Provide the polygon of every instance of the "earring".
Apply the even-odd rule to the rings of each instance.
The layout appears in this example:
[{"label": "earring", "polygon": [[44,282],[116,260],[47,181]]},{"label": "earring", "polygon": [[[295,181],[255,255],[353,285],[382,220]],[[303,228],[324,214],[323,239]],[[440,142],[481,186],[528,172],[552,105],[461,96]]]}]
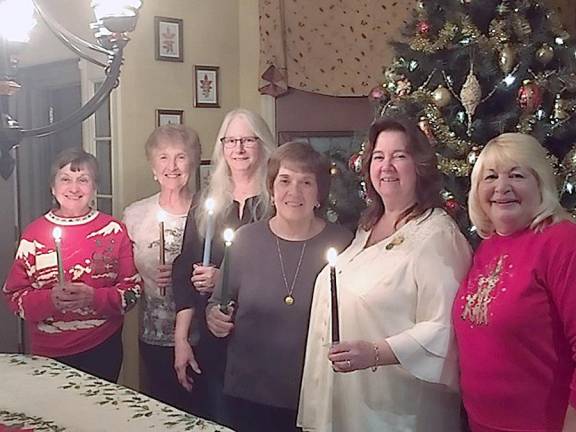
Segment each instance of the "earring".
[{"label": "earring", "polygon": [[157,182],[158,180],[157,176],[154,174],[153,176],[153,180]]},{"label": "earring", "polygon": [[319,202],[315,204],[314,207],[318,209],[318,208],[322,207],[321,206]]},{"label": "earring", "polygon": [[274,198],[272,195],[270,199],[271,203],[272,208],[273,207],[275,206]]}]

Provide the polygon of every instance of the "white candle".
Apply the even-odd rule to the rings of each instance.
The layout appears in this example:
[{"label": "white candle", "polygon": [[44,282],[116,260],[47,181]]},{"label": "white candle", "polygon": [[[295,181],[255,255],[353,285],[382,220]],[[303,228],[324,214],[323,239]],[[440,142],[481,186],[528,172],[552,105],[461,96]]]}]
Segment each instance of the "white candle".
[{"label": "white candle", "polygon": [[63,265],[61,245],[62,235],[62,229],[59,227],[55,227],[52,232],[53,237],[55,242],[55,247],[57,259],[58,275],[58,282],[63,284],[64,280],[64,270]]},{"label": "white candle", "polygon": [[339,343],[340,339],[339,317],[338,302],[336,278],[336,262],[338,254],[335,248],[329,248],[327,252],[327,259],[329,263],[330,269],[330,278],[331,300],[331,324],[332,344]]},{"label": "white candle", "polygon": [[228,308],[229,300],[230,302],[229,293],[229,249],[232,244],[234,237],[234,230],[230,228],[224,230],[223,235],[225,246],[221,277],[222,277],[221,293],[220,310],[226,313]]},{"label": "white candle", "polygon": [[207,266],[210,264],[212,239],[214,234],[214,215],[215,201],[211,198],[207,198],[205,202],[205,208],[207,212],[206,224],[206,228],[204,241],[203,266]]}]

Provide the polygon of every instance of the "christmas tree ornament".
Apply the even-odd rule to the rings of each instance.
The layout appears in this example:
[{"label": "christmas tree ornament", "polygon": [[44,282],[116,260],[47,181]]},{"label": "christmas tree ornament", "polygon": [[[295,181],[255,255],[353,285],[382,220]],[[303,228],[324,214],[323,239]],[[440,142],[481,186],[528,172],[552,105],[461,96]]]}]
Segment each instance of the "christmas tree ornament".
[{"label": "christmas tree ornament", "polygon": [[447,106],[451,101],[451,94],[449,90],[445,87],[443,85],[439,85],[432,93],[432,100],[438,107],[442,108]]},{"label": "christmas tree ornament", "polygon": [[363,153],[360,152],[352,154],[348,161],[348,167],[352,172],[357,173],[357,174],[361,172],[362,168],[362,154]]},{"label": "christmas tree ornament", "polygon": [[424,13],[426,10],[425,4],[424,0],[418,0],[415,5],[416,9],[419,13]]},{"label": "christmas tree ornament", "polygon": [[460,93],[461,102],[465,109],[470,123],[481,100],[482,96],[482,91],[478,80],[474,74],[473,67],[471,66],[469,73]]},{"label": "christmas tree ornament", "polygon": [[535,112],[541,104],[543,100],[543,96],[541,87],[534,82],[529,80],[525,80],[522,85],[519,89],[518,94],[518,105],[526,115],[527,114]]},{"label": "christmas tree ornament", "polygon": [[445,199],[444,206],[445,210],[451,215],[454,216],[460,209],[460,205],[456,199],[454,198],[450,198],[446,200]]},{"label": "christmas tree ornament", "polygon": [[428,140],[431,144],[435,144],[436,143],[436,139],[433,132],[431,125],[428,119],[424,116],[422,116],[419,120],[418,125],[420,129],[424,134],[427,138]]},{"label": "christmas tree ornament", "polygon": [[398,96],[402,97],[407,95],[411,93],[412,89],[412,85],[410,81],[403,75],[401,75],[401,77],[395,84],[395,94]]},{"label": "christmas tree ornament", "polygon": [[500,68],[505,74],[509,74],[512,70],[516,62],[516,50],[509,44],[507,42],[499,52],[499,56],[498,60]]},{"label": "christmas tree ornament", "polygon": [[388,98],[388,93],[383,86],[384,85],[379,85],[370,90],[370,91],[368,96],[370,101],[378,103]]},{"label": "christmas tree ornament", "polygon": [[414,72],[418,67],[419,65],[417,61],[415,60],[411,60],[408,65],[408,68],[410,72]]},{"label": "christmas tree ornament", "polygon": [[566,119],[570,116],[567,110],[567,103],[558,93],[555,98],[552,115],[552,122],[557,123]]},{"label": "christmas tree ornament", "polygon": [[465,112],[461,111],[460,111],[456,114],[456,118],[458,122],[463,123],[465,122],[467,117]]},{"label": "christmas tree ornament", "polygon": [[424,37],[428,37],[430,30],[430,22],[425,20],[421,21],[417,24],[417,30],[420,35]]},{"label": "christmas tree ornament", "polygon": [[554,56],[554,50],[552,46],[548,44],[545,43],[536,51],[535,56],[536,58],[539,63],[545,66],[553,60]]},{"label": "christmas tree ornament", "polygon": [[467,159],[468,163],[472,166],[475,164],[478,158],[480,151],[481,150],[477,147],[473,147],[471,152],[468,154]]}]

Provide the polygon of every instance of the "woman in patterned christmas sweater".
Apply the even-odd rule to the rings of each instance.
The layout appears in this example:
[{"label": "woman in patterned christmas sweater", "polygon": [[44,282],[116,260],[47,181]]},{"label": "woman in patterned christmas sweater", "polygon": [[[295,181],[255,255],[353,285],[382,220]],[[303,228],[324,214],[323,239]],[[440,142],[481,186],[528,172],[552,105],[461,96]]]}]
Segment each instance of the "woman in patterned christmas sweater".
[{"label": "woman in patterned christmas sweater", "polygon": [[486,145],[472,170],[469,209],[471,219],[484,239],[474,256],[472,267],[457,294],[453,309],[453,319],[459,351],[462,396],[473,432],[557,432],[576,431],[576,261],[576,226],[559,202],[553,169],[542,146],[530,135],[508,133],[495,138]]},{"label": "woman in patterned christmas sweater", "polygon": [[[15,259],[3,289],[10,308],[27,322],[32,353],[56,359],[73,367],[111,381],[117,381],[122,361],[122,346],[121,333],[124,313],[135,304],[140,294],[140,278],[135,268],[131,243],[124,225],[117,220],[89,207],[95,196],[98,179],[98,164],[94,157],[80,149],[67,149],[58,156],[51,167],[51,190],[57,204],[56,208],[31,223],[23,232]],[[53,235],[55,227],[60,229],[63,279],[60,283],[55,239]]]}]

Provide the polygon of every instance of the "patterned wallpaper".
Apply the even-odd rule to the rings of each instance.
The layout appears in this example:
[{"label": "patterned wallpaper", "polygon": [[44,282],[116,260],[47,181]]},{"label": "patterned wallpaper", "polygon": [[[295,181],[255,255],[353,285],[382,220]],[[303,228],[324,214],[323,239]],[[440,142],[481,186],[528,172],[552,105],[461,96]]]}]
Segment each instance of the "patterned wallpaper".
[{"label": "patterned wallpaper", "polygon": [[[411,19],[414,0],[260,0],[260,21],[261,45],[260,68],[264,78],[261,82],[261,92],[278,96],[289,87],[311,92],[336,96],[365,96],[382,78],[382,70],[393,59],[393,51],[388,42],[398,39],[406,25]],[[572,0],[550,0],[555,7],[559,9],[565,23],[576,35],[576,17]]]}]

